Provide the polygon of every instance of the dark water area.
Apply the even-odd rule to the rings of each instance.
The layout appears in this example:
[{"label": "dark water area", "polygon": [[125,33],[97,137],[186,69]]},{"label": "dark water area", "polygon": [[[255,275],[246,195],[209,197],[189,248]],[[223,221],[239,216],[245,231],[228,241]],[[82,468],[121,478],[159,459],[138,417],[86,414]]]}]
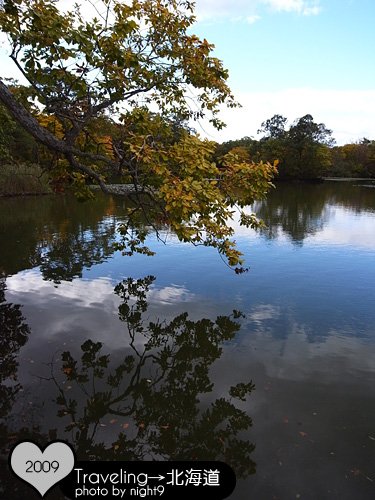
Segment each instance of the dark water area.
[{"label": "dark water area", "polygon": [[[267,199],[251,207],[268,226],[259,233],[237,226],[236,239],[250,272],[237,276],[226,267],[214,250],[180,243],[166,228],[161,230],[168,244],[159,243],[150,230],[148,245],[157,255],[125,257],[113,249],[118,224],[124,220],[124,199],[99,196],[95,202],[80,203],[67,197],[0,199],[0,415],[1,499],[39,498],[8,474],[4,461],[14,441],[31,438],[41,444],[56,438],[69,440],[82,460],[223,460],[235,469],[239,481],[231,500],[275,500],[306,499],[372,500],[375,496],[375,183],[362,180],[352,182],[325,182],[321,184],[279,184]],[[44,498],[63,498],[57,487]]]}]

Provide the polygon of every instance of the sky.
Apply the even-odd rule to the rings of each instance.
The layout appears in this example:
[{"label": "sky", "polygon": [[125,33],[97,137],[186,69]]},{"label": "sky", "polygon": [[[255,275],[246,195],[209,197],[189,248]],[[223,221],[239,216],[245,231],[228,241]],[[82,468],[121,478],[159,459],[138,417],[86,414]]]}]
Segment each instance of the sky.
[{"label": "sky", "polygon": [[276,114],[280,114],[288,118],[288,124],[307,114],[311,114],[316,122],[323,123],[332,131],[338,145],[357,141],[364,137],[375,139],[375,0],[197,0],[196,7],[198,22],[195,26],[195,32],[216,46],[214,54],[223,61],[230,74],[229,84],[235,96],[244,107],[240,110],[223,110],[222,117],[227,124],[227,129],[219,133],[205,124],[196,128],[200,133],[220,142],[247,136],[258,138],[257,132],[262,122]]},{"label": "sky", "polygon": [[[242,104],[243,108],[233,110],[223,109],[221,116],[228,126],[219,133],[204,120],[195,126],[200,135],[219,142],[237,139],[247,136],[258,138],[257,131],[263,122],[277,113],[287,117],[289,126],[294,120],[310,113],[316,122],[323,123],[332,131],[338,145],[357,141],[364,137],[375,140],[375,28],[375,0],[196,0],[197,21],[192,30],[215,45],[214,56],[222,60],[230,75],[229,84],[237,100]],[[18,77],[17,73],[12,63],[6,55],[6,48],[0,37],[0,75]]]}]

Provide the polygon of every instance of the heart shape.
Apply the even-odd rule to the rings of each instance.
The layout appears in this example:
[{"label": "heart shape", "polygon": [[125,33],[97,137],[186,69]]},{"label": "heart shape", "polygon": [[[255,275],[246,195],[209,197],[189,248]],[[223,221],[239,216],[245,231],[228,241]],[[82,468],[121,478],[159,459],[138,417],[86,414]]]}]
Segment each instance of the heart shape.
[{"label": "heart shape", "polygon": [[64,442],[58,441],[51,443],[42,451],[39,446],[30,441],[24,441],[15,446],[10,457],[10,464],[11,468],[16,475],[36,489],[40,494],[43,497],[48,490],[68,475],[72,470],[74,466],[75,460],[74,454],[70,446]]}]

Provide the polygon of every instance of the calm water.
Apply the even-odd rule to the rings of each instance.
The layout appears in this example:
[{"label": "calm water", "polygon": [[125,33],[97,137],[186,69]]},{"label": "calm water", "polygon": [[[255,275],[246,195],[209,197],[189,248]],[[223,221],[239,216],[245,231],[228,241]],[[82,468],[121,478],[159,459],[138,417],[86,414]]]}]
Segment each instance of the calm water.
[{"label": "calm water", "polygon": [[[269,226],[260,234],[239,227],[236,238],[251,270],[243,275],[232,274],[213,250],[181,244],[170,234],[167,245],[159,244],[150,233],[149,244],[158,254],[153,257],[123,257],[112,249],[118,223],[122,221],[123,200],[101,197],[94,203],[81,204],[69,198],[0,199],[0,441],[2,458],[15,440],[31,437],[42,444],[57,437],[71,440],[80,457],[95,459],[216,459],[230,462],[240,478],[232,500],[347,499],[375,499],[375,185],[367,181],[308,184],[279,185],[267,200],[253,207]],[[25,497],[19,482],[19,491],[2,467],[2,496],[9,499]],[[45,498],[60,498],[57,491]],[[26,498],[34,498],[27,488]]]}]

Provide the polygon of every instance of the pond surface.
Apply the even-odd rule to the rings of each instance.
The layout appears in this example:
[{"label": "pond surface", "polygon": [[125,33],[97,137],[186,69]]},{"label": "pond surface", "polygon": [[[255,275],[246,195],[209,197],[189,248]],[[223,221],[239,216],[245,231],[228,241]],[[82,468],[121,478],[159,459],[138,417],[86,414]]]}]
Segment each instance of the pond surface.
[{"label": "pond surface", "polygon": [[[267,199],[253,207],[268,227],[260,233],[238,227],[236,238],[250,271],[238,276],[228,269],[214,250],[181,244],[164,230],[168,243],[163,246],[151,233],[147,244],[158,253],[153,257],[140,256],[126,257],[113,250],[117,225],[123,220],[124,200],[99,196],[96,202],[81,204],[67,197],[0,199],[0,454],[6,459],[9,447],[20,438],[33,438],[41,444],[57,437],[70,440],[81,458],[102,460],[215,459],[231,463],[239,479],[231,500],[348,499],[375,499],[375,184],[363,180],[355,182],[326,182],[322,184],[279,184]],[[11,478],[2,467],[0,498],[35,498]],[[45,498],[62,498],[55,490]]]}]

